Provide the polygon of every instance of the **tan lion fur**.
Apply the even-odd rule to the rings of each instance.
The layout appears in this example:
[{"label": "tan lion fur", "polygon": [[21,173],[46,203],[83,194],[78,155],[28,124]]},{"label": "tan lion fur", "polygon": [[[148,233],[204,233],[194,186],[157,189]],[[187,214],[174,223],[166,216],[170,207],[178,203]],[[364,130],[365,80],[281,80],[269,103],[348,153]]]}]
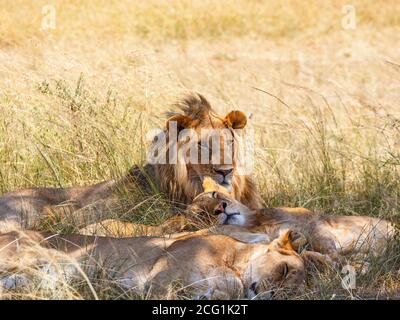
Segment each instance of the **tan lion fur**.
[{"label": "tan lion fur", "polygon": [[[135,192],[139,189],[151,190],[150,185],[154,184],[162,192],[169,196],[175,203],[190,204],[195,196],[203,191],[201,185],[204,176],[208,175],[218,180],[220,176],[217,171],[221,169],[232,169],[230,181],[234,197],[252,208],[260,207],[260,199],[254,183],[251,177],[238,175],[234,162],[232,166],[223,164],[216,166],[211,165],[148,164],[143,168],[133,167],[126,176],[119,180],[112,179],[91,186],[64,188],[40,188],[26,189],[7,193],[0,197],[0,224],[6,221],[15,223],[26,228],[33,228],[44,218],[71,216],[78,227],[103,220],[111,210],[117,207],[121,192]],[[241,111],[233,111],[223,118],[215,113],[206,99],[198,94],[190,94],[179,103],[181,114],[171,114],[167,123],[175,119],[179,124],[198,131],[211,128],[217,129],[228,129],[232,134],[232,139],[236,141],[233,129],[242,128],[246,125],[247,119]]]},{"label": "tan lion fur", "polygon": [[[53,256],[66,271],[58,270],[58,276],[65,278],[67,272],[69,278],[79,274],[78,269],[83,270],[89,278],[99,268],[103,270],[110,270],[115,281],[120,285],[140,295],[149,295],[156,297],[165,297],[168,288],[179,280],[179,288],[185,288],[186,295],[192,298],[202,297],[212,299],[240,298],[244,295],[251,297],[277,287],[282,288],[303,286],[305,279],[305,264],[307,257],[298,255],[292,248],[288,232],[281,236],[274,245],[242,243],[224,235],[186,236],[175,239],[155,237],[115,238],[107,237],[91,237],[79,235],[61,235],[31,231],[24,232],[11,232],[0,235],[0,258],[2,271],[22,272],[29,267],[46,268],[42,258]],[[0,283],[10,283],[11,279],[0,279]],[[14,261],[19,261],[24,258],[23,263],[18,266]],[[58,262],[50,260],[54,266]],[[6,270],[10,265],[12,270]]]}]

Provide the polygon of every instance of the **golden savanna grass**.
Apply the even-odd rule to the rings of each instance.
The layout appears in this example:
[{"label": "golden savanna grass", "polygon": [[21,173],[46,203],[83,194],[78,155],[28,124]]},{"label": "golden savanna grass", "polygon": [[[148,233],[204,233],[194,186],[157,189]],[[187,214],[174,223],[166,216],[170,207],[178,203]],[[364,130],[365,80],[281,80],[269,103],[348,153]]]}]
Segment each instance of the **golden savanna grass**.
[{"label": "golden savanna grass", "polygon": [[[400,205],[400,2],[395,0],[307,1],[284,0],[276,1],[217,1],[127,1],[72,1],[10,1],[0,0],[0,193],[24,187],[83,185],[122,175],[132,164],[146,162],[147,130],[164,125],[164,113],[174,101],[188,91],[197,91],[204,94],[220,113],[236,108],[253,114],[251,124],[255,130],[255,175],[266,206],[301,206],[336,214],[363,214],[385,217],[398,221]],[[369,271],[357,278],[357,288],[349,291],[342,289],[340,270],[314,275],[312,289],[293,298],[380,298],[397,296],[400,288],[398,244],[394,244],[385,257],[379,260],[371,258]],[[63,290],[40,290],[34,286],[29,293],[12,293],[6,297],[49,298],[130,298],[130,294],[112,284],[99,269],[99,274],[89,287],[86,280],[73,286],[64,284]],[[154,194],[123,215],[123,219],[152,224],[161,223],[170,204],[159,194]],[[47,14],[43,7],[48,5],[55,7],[57,27],[53,30],[41,30],[42,19]],[[356,11],[356,29],[345,29],[342,24],[344,5],[353,5]],[[68,233],[74,226],[61,222],[44,228]],[[126,203],[135,202],[127,196]]]}]

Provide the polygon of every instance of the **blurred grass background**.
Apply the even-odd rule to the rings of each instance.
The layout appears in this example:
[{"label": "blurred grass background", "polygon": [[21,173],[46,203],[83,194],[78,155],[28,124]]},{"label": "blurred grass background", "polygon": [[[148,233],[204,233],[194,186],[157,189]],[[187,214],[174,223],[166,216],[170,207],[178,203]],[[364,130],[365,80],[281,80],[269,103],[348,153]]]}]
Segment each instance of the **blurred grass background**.
[{"label": "blurred grass background", "polygon": [[[204,94],[221,114],[235,108],[254,114],[251,123],[256,132],[255,175],[266,206],[301,206],[336,214],[364,214],[398,219],[400,207],[400,2],[395,0],[311,1],[275,0],[169,1],[153,0],[145,1],[54,1],[0,0],[0,193],[24,187],[84,185],[123,175],[134,163],[145,163],[146,131],[164,124],[164,113],[176,99],[192,89]],[[154,224],[161,207],[149,203],[134,221]],[[353,5],[356,11],[356,28],[348,30],[342,27],[343,5]],[[46,13],[41,10],[48,5],[55,7],[56,29],[40,30]],[[399,290],[398,273],[388,277],[391,289]],[[398,259],[398,251],[391,261]]]},{"label": "blurred grass background", "polygon": [[38,28],[42,18],[42,8],[47,5],[53,5],[57,12],[57,27],[53,34],[54,38],[71,40],[80,37],[96,37],[114,40],[131,36],[151,40],[168,41],[172,39],[189,40],[199,38],[215,40],[217,38],[229,39],[233,37],[254,36],[270,39],[275,39],[311,35],[324,35],[341,29],[341,25],[336,22],[343,17],[342,6],[351,5],[357,8],[357,20],[361,25],[379,29],[387,27],[400,26],[399,3],[395,0],[378,1],[366,0],[354,0],[350,2],[342,0],[331,0],[323,1],[271,0],[267,1],[255,0],[246,1],[242,0],[202,1],[176,0],[162,1],[158,0],[140,1],[125,0],[121,1],[90,0],[82,2],[77,0],[59,1],[47,1],[43,0],[33,1],[18,0],[13,2],[1,1],[1,9],[2,23],[0,29],[1,39],[4,44],[20,44],[35,36],[41,39],[46,37]]}]

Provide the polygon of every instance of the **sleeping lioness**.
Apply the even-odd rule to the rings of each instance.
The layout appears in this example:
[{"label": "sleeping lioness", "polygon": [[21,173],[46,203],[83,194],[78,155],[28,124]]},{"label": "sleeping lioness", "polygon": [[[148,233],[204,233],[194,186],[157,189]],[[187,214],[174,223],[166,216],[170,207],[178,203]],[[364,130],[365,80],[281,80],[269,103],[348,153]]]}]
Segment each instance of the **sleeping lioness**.
[{"label": "sleeping lioness", "polygon": [[[195,234],[208,234],[212,233],[225,234],[248,243],[264,242],[268,243],[279,236],[285,230],[290,229],[294,231],[294,245],[296,249],[307,243],[311,250],[327,255],[334,259],[341,255],[345,255],[354,253],[379,255],[396,232],[393,224],[386,220],[367,216],[334,216],[322,215],[304,208],[267,208],[252,210],[233,198],[229,192],[211,179],[205,179],[203,184],[204,192],[195,198],[192,207],[211,211],[216,215],[217,226],[196,231]],[[125,224],[113,221],[106,221],[102,224],[103,230],[107,229],[111,232],[117,230],[133,230],[139,226],[135,224]],[[174,237],[183,235],[181,233],[171,235]]]},{"label": "sleeping lioness", "polygon": [[[259,236],[261,240],[265,241],[276,238],[284,229],[291,229],[298,233],[297,242],[298,246],[308,243],[311,250],[327,255],[334,259],[342,255],[357,254],[372,254],[376,256],[382,253],[395,234],[395,225],[386,220],[367,216],[340,216],[324,215],[302,208],[267,208],[256,210],[251,210],[225,193],[213,192],[210,196],[218,200],[215,210],[224,234],[231,234],[237,232],[249,231]],[[263,240],[261,234],[266,235]]]},{"label": "sleeping lioness", "polygon": [[[0,235],[0,270],[3,274],[21,272],[30,267],[41,266],[49,271],[49,265],[43,262],[47,258],[56,270],[61,267],[65,272],[58,271],[58,277],[70,278],[85,272],[90,278],[96,269],[109,270],[116,282],[135,293],[161,297],[165,296],[168,286],[177,281],[185,289],[185,293],[194,298],[238,298],[244,295],[250,297],[277,287],[282,288],[294,286],[299,287],[304,283],[305,277],[304,260],[309,259],[307,255],[300,255],[295,252],[291,244],[291,231],[286,232],[269,245],[265,244],[246,244],[223,235],[186,236],[175,239],[156,237],[114,238],[108,237],[94,237],[78,235],[66,235],[48,234],[31,231],[14,231]],[[10,288],[10,277],[2,276],[0,272],[0,283],[7,284]]]}]

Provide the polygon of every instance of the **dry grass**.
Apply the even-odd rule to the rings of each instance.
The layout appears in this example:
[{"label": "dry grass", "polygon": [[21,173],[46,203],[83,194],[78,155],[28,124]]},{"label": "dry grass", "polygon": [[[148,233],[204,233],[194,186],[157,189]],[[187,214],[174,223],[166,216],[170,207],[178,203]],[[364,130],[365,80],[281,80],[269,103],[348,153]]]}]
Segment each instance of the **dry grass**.
[{"label": "dry grass", "polygon": [[[121,176],[132,164],[145,162],[146,130],[164,124],[162,114],[177,97],[190,90],[202,92],[221,113],[237,108],[254,113],[252,124],[256,131],[256,176],[266,206],[302,206],[337,214],[364,214],[398,219],[400,208],[400,50],[400,6],[398,1],[352,0],[357,12],[357,26],[354,31],[341,28],[342,8],[348,1],[278,1],[193,1],[54,1],[57,17],[55,30],[40,30],[43,6],[53,1],[1,1],[0,7],[0,192],[31,186],[64,186],[89,184],[114,176]],[[362,297],[394,296],[399,291],[399,251],[394,248],[386,262],[373,263],[372,272],[362,277],[355,293],[341,292],[338,276],[319,275],[317,288],[301,298]],[[169,204],[156,194],[125,219],[155,224],[161,221]],[[108,286],[96,285],[95,289],[101,298],[126,298],[130,296]],[[94,298],[83,288],[79,294],[68,297]],[[61,222],[55,230],[72,230]],[[125,206],[135,201],[127,197]]]}]

